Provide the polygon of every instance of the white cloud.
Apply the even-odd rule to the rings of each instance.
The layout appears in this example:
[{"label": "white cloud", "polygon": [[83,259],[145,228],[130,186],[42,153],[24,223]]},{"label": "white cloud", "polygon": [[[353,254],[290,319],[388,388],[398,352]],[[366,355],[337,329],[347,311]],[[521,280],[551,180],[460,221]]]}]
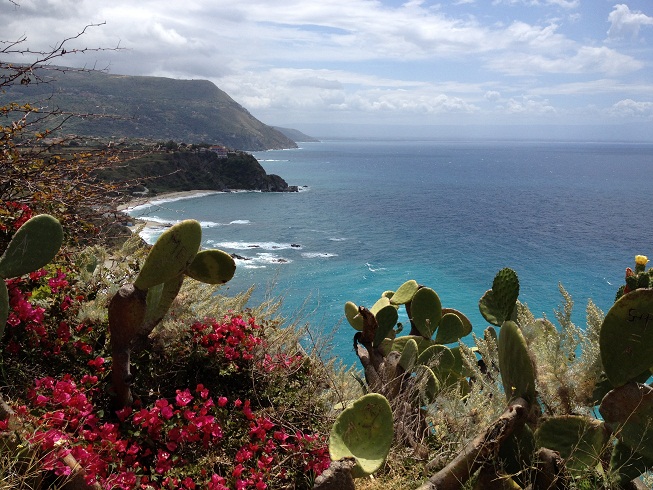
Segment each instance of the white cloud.
[{"label": "white cloud", "polygon": [[624,117],[630,117],[634,116],[639,117],[649,118],[653,119],[653,102],[638,102],[631,99],[624,99],[614,104],[611,108],[609,112],[613,115]]},{"label": "white cloud", "polygon": [[[69,64],[108,67],[114,73],[209,79],[260,118],[264,115],[278,123],[345,113],[348,120],[358,111],[361,120],[404,115],[408,121],[433,120],[433,116],[491,118],[488,107],[495,106],[512,114],[571,114],[570,104],[577,108],[595,104],[597,112],[607,118],[615,100],[653,100],[651,76],[644,68],[653,61],[650,45],[641,41],[633,51],[625,44],[605,46],[605,20],[609,14],[611,38],[635,36],[653,22],[653,18],[623,5],[589,3],[576,0],[496,0],[492,3],[475,0],[430,1],[424,0],[326,0],[314,3],[303,0],[249,0],[240,3],[227,0],[152,0],[99,2],[92,0],[19,0],[20,7],[0,8],[1,38],[14,39],[26,34],[31,49],[50,46],[53,41],[77,34],[86,24],[107,21],[105,26],[92,29],[75,44],[80,47],[113,46],[119,43],[126,51],[94,53],[64,59]],[[583,22],[568,22],[582,15]]]},{"label": "white cloud", "polygon": [[609,38],[614,39],[618,39],[628,37],[636,37],[639,33],[641,26],[653,25],[653,17],[647,15],[638,11],[631,11],[627,5],[623,4],[618,4],[613,7],[613,11],[609,14],[608,19],[611,25],[607,33]]},{"label": "white cloud", "polygon": [[574,96],[588,96],[626,93],[647,95],[653,97],[653,85],[646,83],[625,83],[615,79],[607,78],[601,79],[542,86],[535,88],[529,90],[529,94],[545,96],[557,95]]},{"label": "white cloud", "polygon": [[488,91],[484,94],[484,98],[489,101],[495,101],[500,100],[501,96],[500,92],[496,91]]},{"label": "white cloud", "polygon": [[491,60],[487,65],[493,69],[503,73],[518,76],[557,73],[576,74],[589,73],[622,74],[636,71],[643,67],[643,63],[628,55],[625,55],[606,47],[581,46],[574,52],[569,54],[561,53],[556,56],[549,56],[533,52],[514,53]]},{"label": "white cloud", "polygon": [[524,96],[520,98],[511,98],[502,106],[506,113],[511,114],[520,114],[537,115],[554,114],[558,111],[550,104],[548,100]]},{"label": "white cloud", "polygon": [[540,6],[558,6],[567,9],[574,9],[580,7],[580,0],[542,0],[544,1],[536,0],[493,0],[492,5],[498,5],[502,4],[515,5]]}]

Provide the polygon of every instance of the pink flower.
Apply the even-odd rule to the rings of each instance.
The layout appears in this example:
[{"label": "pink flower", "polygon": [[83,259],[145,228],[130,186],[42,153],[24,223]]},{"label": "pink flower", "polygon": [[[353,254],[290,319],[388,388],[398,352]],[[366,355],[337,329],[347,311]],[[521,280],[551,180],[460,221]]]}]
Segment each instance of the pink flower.
[{"label": "pink flower", "polygon": [[196,388],[196,392],[200,395],[201,398],[206,400],[207,399],[209,394],[209,390],[205,388],[203,384],[198,384]]},{"label": "pink flower", "polygon": [[181,407],[185,407],[187,405],[193,400],[193,396],[191,395],[190,390],[187,389],[183,391],[179,390],[176,390],[176,397],[175,399],[177,406]]},{"label": "pink flower", "polygon": [[97,358],[88,361],[87,364],[88,365],[98,370],[102,369],[104,362],[105,364],[105,359],[102,357],[95,357]]},{"label": "pink flower", "polygon": [[239,464],[235,466],[232,472],[232,476],[235,478],[240,478],[244,470],[244,466],[241,464]]}]

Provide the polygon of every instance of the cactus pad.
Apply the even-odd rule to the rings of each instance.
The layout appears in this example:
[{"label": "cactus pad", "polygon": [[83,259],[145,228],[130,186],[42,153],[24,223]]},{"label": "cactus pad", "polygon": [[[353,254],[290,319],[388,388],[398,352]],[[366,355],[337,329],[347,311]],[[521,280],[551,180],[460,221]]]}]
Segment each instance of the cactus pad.
[{"label": "cactus pad", "polygon": [[447,313],[442,316],[440,322],[435,339],[435,342],[439,344],[447,344],[457,342],[464,334],[465,328],[461,319],[453,313]]},{"label": "cactus pad", "polygon": [[386,398],[380,394],[372,393],[360,398],[338,416],[330,432],[329,449],[330,457],[334,461],[347,457],[354,457],[357,463],[351,473],[354,478],[366,476],[374,472],[383,464],[392,444],[393,436],[393,417],[391,408]]},{"label": "cactus pad", "polygon": [[186,274],[193,279],[209,284],[224,284],[233,278],[236,268],[235,262],[231,255],[223,251],[215,249],[201,251],[196,254],[192,262],[186,271]]},{"label": "cactus pad", "polygon": [[419,333],[426,338],[431,338],[437,327],[442,317],[442,309],[440,299],[435,291],[424,286],[415,293],[411,302],[411,306],[412,320]]},{"label": "cactus pad", "polygon": [[418,355],[418,347],[417,343],[413,338],[407,342],[401,355],[399,361],[399,365],[407,372],[412,370],[416,363]]},{"label": "cactus pad", "polygon": [[148,290],[147,299],[147,305],[145,317],[143,321],[143,328],[138,332],[143,335],[148,335],[152,330],[163,318],[171,306],[178,294],[185,278],[184,273],[175,277],[161,285],[154,286]]},{"label": "cactus pad", "polygon": [[363,317],[359,313],[359,307],[354,303],[350,301],[345,303],[344,310],[345,316],[350,325],[357,331],[363,331],[364,321]]},{"label": "cactus pad", "polygon": [[373,343],[374,346],[378,346],[390,333],[397,322],[398,316],[397,308],[395,306],[388,304],[379,310],[375,315],[378,326]]},{"label": "cactus pad", "polygon": [[384,356],[387,356],[391,351],[395,351],[402,353],[407,342],[414,340],[418,346],[418,350],[420,353],[435,343],[430,339],[426,339],[421,336],[414,336],[408,335],[406,336],[401,336],[395,339],[389,339],[387,338],[378,346]]},{"label": "cactus pad", "polygon": [[599,342],[603,366],[606,374],[613,386],[621,386],[633,379],[644,371],[653,366],[653,289],[642,289],[633,291],[621,297],[608,312],[601,327]]},{"label": "cactus pad", "polygon": [[4,253],[0,258],[0,278],[7,278],[16,277],[39,269],[49,263],[60,249],[63,241],[63,230],[58,220],[48,214],[41,214],[31,218],[22,225],[14,235]]},{"label": "cactus pad", "polygon": [[163,283],[177,276],[188,268],[198,252],[201,241],[201,226],[196,220],[185,220],[165,231],[159,238],[150,251],[134,283],[135,288],[146,290],[153,286]]},{"label": "cactus pad", "polygon": [[431,366],[439,379],[442,380],[455,368],[456,362],[455,357],[450,348],[437,344],[426,349],[418,356],[417,363],[421,365]]},{"label": "cactus pad", "polygon": [[479,309],[484,318],[490,323],[494,325],[501,326],[505,320],[510,320],[519,294],[519,283],[517,275],[511,268],[505,268],[498,272],[493,281],[492,289],[487,291],[479,301]]},{"label": "cactus pad", "polygon": [[498,341],[499,359],[499,366],[503,385],[506,397],[508,401],[516,397],[522,397],[532,404],[535,400],[535,375],[533,365],[531,361],[525,339],[519,327],[513,321],[506,321],[502,326]]},{"label": "cactus pad", "polygon": [[414,280],[409,280],[400,286],[391,298],[392,304],[398,305],[405,304],[411,301],[414,295],[417,291],[419,287],[418,283]]},{"label": "cactus pad", "polygon": [[581,416],[567,415],[548,418],[542,422],[535,433],[536,442],[538,447],[544,447],[559,452],[564,459],[567,467],[571,473],[580,476],[592,470],[600,461],[600,457],[608,441],[608,436],[601,422],[595,419]]},{"label": "cactus pad", "polygon": [[444,315],[450,313],[458,316],[461,321],[463,325],[463,336],[469,335],[473,330],[471,322],[466,315],[459,311],[455,309],[451,308],[442,308],[442,314]]},{"label": "cactus pad", "polygon": [[377,312],[378,312],[383,308],[390,305],[391,304],[390,299],[385,296],[383,296],[379,298],[369,310],[372,314],[376,316]]},{"label": "cactus pad", "polygon": [[653,428],[650,423],[653,418],[653,388],[642,384],[632,382],[614,389],[605,396],[601,403],[599,410],[604,419],[606,426],[616,433],[619,439],[632,448],[636,448],[638,453],[647,458],[653,460]]}]

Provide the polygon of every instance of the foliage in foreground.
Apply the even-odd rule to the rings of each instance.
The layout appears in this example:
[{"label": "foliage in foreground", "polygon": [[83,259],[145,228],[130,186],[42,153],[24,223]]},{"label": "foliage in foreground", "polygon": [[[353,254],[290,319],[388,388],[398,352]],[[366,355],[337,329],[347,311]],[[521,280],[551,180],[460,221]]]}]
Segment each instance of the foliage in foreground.
[{"label": "foliage in foreground", "polygon": [[[572,488],[644,488],[639,476],[653,468],[653,388],[645,383],[650,377],[653,358],[648,329],[653,318],[653,289],[649,289],[653,269],[646,270],[647,257],[637,255],[635,271],[626,270],[626,286],[620,289],[616,302],[605,317],[592,303],[588,304],[588,326],[583,331],[571,322],[572,299],[561,286],[565,307],[556,313],[560,330],[546,319],[535,319],[526,306],[518,303],[519,283],[515,272],[506,268],[498,273],[490,290],[479,300],[479,309],[490,325],[481,339],[475,337],[472,349],[457,340],[466,332],[463,315],[457,312],[448,322],[436,293],[410,280],[395,291],[386,291],[370,310],[347,303],[344,314],[355,329],[354,344],[365,373],[364,388],[410,405],[426,420],[430,430],[420,430],[433,458],[426,467],[430,477],[419,490],[453,490],[459,488],[563,489]],[[395,438],[404,439],[406,426],[419,428],[419,418],[404,416],[410,412],[395,403]],[[404,304],[412,327],[408,336],[396,336],[402,330],[396,310]],[[455,433],[454,427],[467,428],[447,455],[442,444]],[[422,453],[420,445],[412,446],[416,458]],[[430,374],[424,380],[410,372]],[[450,348],[442,344],[457,342],[458,346]]]},{"label": "foliage in foreground", "polygon": [[[89,267],[88,250],[75,262],[58,263],[6,281],[10,306],[2,346],[3,395],[7,398],[0,424],[4,480],[22,488],[55,487],[76,478],[88,486],[106,488],[310,488],[313,479],[330,464],[326,446],[329,419],[322,393],[327,382],[323,366],[300,349],[296,334],[278,329],[278,322],[246,310],[221,312],[212,318],[203,314],[217,311],[186,311],[153,334],[151,347],[133,358],[135,404],[113,411],[108,372],[111,360],[107,336],[106,303],[119,284],[135,274],[127,264],[138,259],[124,260],[119,268]],[[8,220],[1,223],[6,231],[17,227]],[[31,479],[25,482],[25,468],[32,469]],[[185,309],[173,308],[177,315]]]}]

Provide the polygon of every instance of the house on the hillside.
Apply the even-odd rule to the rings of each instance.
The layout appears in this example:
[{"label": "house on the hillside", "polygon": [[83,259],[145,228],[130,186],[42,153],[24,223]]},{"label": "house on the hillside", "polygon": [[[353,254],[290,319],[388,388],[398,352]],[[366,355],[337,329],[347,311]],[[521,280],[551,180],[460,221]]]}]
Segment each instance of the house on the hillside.
[{"label": "house on the hillside", "polygon": [[215,153],[218,157],[219,158],[228,158],[228,150],[226,147],[219,145],[214,145],[209,148],[209,150]]}]

